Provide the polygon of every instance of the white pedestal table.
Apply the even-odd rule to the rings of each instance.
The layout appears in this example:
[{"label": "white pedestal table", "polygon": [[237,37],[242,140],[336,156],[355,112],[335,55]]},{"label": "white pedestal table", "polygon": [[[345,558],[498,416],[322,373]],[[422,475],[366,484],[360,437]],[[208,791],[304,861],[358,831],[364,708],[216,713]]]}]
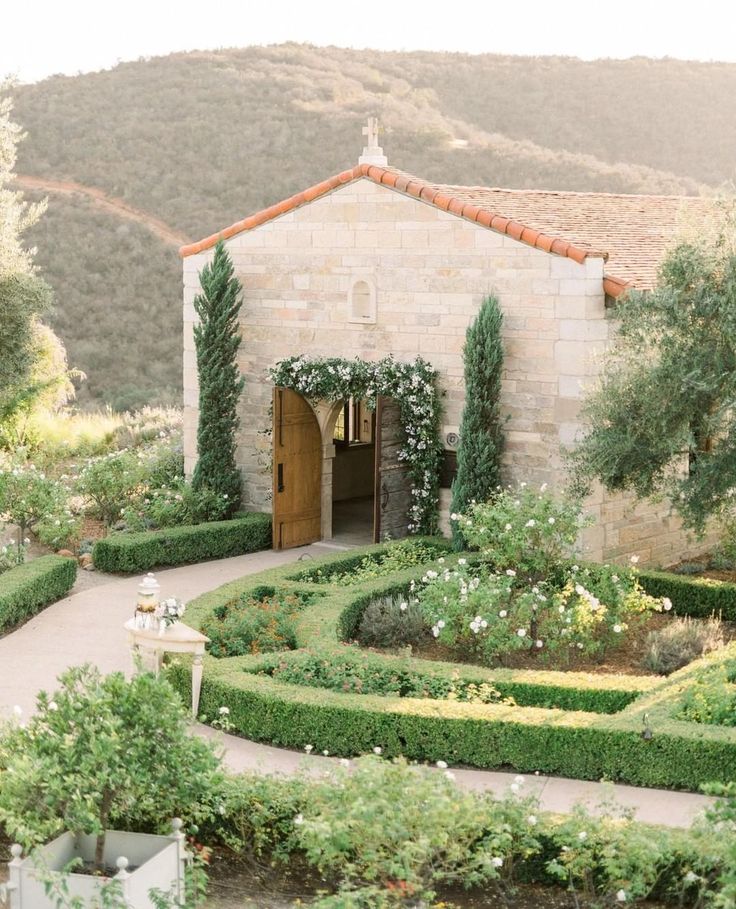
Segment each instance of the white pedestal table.
[{"label": "white pedestal table", "polygon": [[188,653],[193,655],[192,676],[192,715],[196,720],[200,696],[205,648],[210,639],[184,623],[178,621],[166,627],[164,631],[136,628],[135,619],[130,619],[124,625],[133,657],[134,669],[136,663],[135,656],[142,651],[152,652],[155,658],[156,674],[160,672],[164,652]]}]

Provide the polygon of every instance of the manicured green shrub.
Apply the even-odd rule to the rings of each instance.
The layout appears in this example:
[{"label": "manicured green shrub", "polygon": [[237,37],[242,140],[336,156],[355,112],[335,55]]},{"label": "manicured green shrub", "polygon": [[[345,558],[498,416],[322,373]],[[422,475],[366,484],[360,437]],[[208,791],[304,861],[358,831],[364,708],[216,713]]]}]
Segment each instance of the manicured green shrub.
[{"label": "manicured green shrub", "polygon": [[244,516],[230,520],[137,533],[122,533],[112,534],[96,543],[93,552],[94,563],[99,570],[111,572],[135,572],[147,570],[157,566],[180,565],[243,554],[269,548],[271,541],[271,515],[250,513]]},{"label": "manicured green shrub", "polygon": [[[537,772],[581,779],[608,779],[646,786],[695,789],[710,781],[736,778],[736,740],[716,727],[700,726],[696,736],[690,723],[656,722],[652,740],[643,739],[641,721],[605,717],[588,713],[534,708],[404,699],[369,695],[344,694],[286,684],[245,672],[232,660],[207,662],[200,709],[208,717],[227,704],[232,729],[246,738],[299,749],[310,743],[317,750],[345,756],[367,753],[379,745],[386,756],[405,756],[414,760],[434,762],[440,760],[487,769],[513,768],[520,772]],[[172,667],[172,681],[185,699],[190,695],[190,672],[182,665]],[[706,737],[701,729],[715,733]]]},{"label": "manicured green shrub", "polygon": [[639,582],[647,593],[655,597],[667,597],[672,601],[674,612],[678,615],[706,618],[714,614],[726,621],[736,621],[736,584],[705,578],[680,576],[670,572],[643,570],[639,572]]},{"label": "manicured green shrub", "polygon": [[[517,706],[343,692],[289,682],[256,673],[272,657],[250,656],[216,659],[206,656],[201,711],[213,717],[226,705],[231,730],[252,739],[298,748],[310,744],[315,750],[348,756],[383,748],[385,754],[424,761],[451,761],[479,767],[543,772],[584,779],[612,779],[643,785],[696,789],[708,781],[736,778],[736,733],[733,728],[691,722],[679,717],[683,693],[700,673],[736,658],[736,644],[730,644],[665,678],[530,670],[493,669],[365,652],[361,657],[392,673],[406,670],[442,685],[442,678],[490,684]],[[354,640],[364,612],[371,602],[412,591],[428,568],[453,571],[460,557],[447,554],[444,563],[406,568],[387,576],[368,579],[358,588],[337,584],[315,584],[311,589],[324,595],[301,612],[296,619],[296,644],[308,653],[344,654],[342,642]],[[212,612],[232,598],[266,589],[301,590],[308,586],[293,564],[234,581],[189,603],[188,622],[199,627]],[[311,568],[336,577],[367,556],[379,556],[386,546],[379,545],[325,559]],[[172,667],[172,678],[183,696],[189,697],[190,677],[185,664]],[[302,660],[301,651],[280,653],[278,661]],[[330,665],[318,672],[328,678]]]},{"label": "manicured green shrub", "polygon": [[48,555],[20,565],[0,575],[0,632],[7,630],[33,616],[45,606],[65,596],[73,586],[76,579],[77,565],[74,559],[53,555]]}]

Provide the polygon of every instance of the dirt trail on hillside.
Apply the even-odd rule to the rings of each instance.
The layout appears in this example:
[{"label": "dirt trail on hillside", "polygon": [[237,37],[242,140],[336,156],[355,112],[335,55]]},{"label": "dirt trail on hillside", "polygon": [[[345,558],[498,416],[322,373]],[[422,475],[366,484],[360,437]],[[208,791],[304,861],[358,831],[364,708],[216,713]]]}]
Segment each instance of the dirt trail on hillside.
[{"label": "dirt trail on hillside", "polygon": [[16,175],[14,183],[20,188],[70,196],[81,195],[87,198],[100,208],[117,216],[144,226],[165,243],[178,247],[190,243],[190,238],[172,228],[161,220],[140,209],[134,207],[118,198],[109,196],[99,189],[68,181],[60,181],[25,175]]}]

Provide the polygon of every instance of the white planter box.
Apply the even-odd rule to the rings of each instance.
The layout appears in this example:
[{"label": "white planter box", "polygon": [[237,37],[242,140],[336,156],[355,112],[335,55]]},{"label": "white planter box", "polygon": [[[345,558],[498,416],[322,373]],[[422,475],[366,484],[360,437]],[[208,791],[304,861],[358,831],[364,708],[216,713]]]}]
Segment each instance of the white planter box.
[{"label": "white planter box", "polygon": [[[66,874],[69,898],[81,897],[85,907],[99,906],[99,889],[112,880],[118,881],[124,899],[129,909],[156,909],[148,894],[153,889],[173,894],[175,902],[184,903],[184,871],[187,858],[179,821],[171,837],[109,830],[106,835],[104,861],[106,866],[120,869],[113,877],[99,877],[76,873]],[[43,879],[48,877],[48,872],[62,872],[75,857],[91,863],[94,859],[96,836],[76,836],[67,831],[49,844],[34,850],[27,858],[22,860],[20,846],[12,846],[13,859],[9,866],[8,892],[10,909],[57,909],[57,903],[53,896],[46,896]]]}]

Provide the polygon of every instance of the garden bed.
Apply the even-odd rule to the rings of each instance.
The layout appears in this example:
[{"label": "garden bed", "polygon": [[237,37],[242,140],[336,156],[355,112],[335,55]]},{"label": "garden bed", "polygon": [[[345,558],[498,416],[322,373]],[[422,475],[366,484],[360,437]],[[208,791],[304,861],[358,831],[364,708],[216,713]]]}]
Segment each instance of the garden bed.
[{"label": "garden bed", "polygon": [[[658,677],[658,673],[646,665],[645,658],[647,651],[647,639],[650,634],[662,631],[672,622],[673,616],[669,614],[653,614],[628,634],[624,640],[601,655],[589,654],[571,654],[565,658],[564,665],[554,666],[555,670],[592,674],[644,675]],[[418,646],[413,648],[413,654],[424,659],[455,663],[466,663],[472,660],[449,647],[445,647],[428,638]],[[533,670],[546,668],[544,655],[529,651],[515,654],[505,659],[504,666],[509,668]],[[725,642],[729,643],[736,639],[736,622],[723,622],[722,627]],[[396,652],[389,648],[384,652],[391,653]]]},{"label": "garden bed", "polygon": [[[216,850],[211,859],[210,878],[205,909],[299,909],[303,909],[325,889],[325,884],[313,873],[292,860],[287,867],[263,865],[223,850]],[[593,909],[601,902],[587,900],[560,888],[531,883],[517,886],[515,893],[501,893],[495,888],[441,888],[438,893],[439,905],[459,909],[573,909]],[[667,904],[648,900],[647,909],[663,909]]]},{"label": "garden bed", "polygon": [[[716,666],[736,654],[734,643],[665,678],[625,674],[516,669],[494,669],[369,653],[389,675],[401,668],[411,675],[492,685],[502,697],[487,704],[450,698],[412,697],[390,692],[366,694],[282,681],[268,673],[274,659],[288,663],[306,652],[339,659],[356,648],[347,648],[370,601],[400,594],[419,580],[428,566],[413,566],[369,579],[358,585],[310,583],[291,565],[232,582],[189,603],[187,620],[198,628],[223,604],[269,585],[282,591],[312,591],[323,595],[299,612],[296,621],[296,651],[292,654],[206,658],[200,711],[214,717],[222,706],[228,707],[231,730],[254,740],[301,749],[308,743],[318,750],[347,756],[368,752],[379,745],[387,755],[404,755],[420,761],[444,760],[482,768],[508,768],[588,779],[608,778],[642,785],[695,789],[705,782],[736,778],[736,729],[681,720],[682,695],[704,668]],[[308,568],[337,576],[358,560],[385,552],[386,545],[334,556]],[[189,674],[182,663],[171,667],[171,678],[184,696],[188,698]]]}]

